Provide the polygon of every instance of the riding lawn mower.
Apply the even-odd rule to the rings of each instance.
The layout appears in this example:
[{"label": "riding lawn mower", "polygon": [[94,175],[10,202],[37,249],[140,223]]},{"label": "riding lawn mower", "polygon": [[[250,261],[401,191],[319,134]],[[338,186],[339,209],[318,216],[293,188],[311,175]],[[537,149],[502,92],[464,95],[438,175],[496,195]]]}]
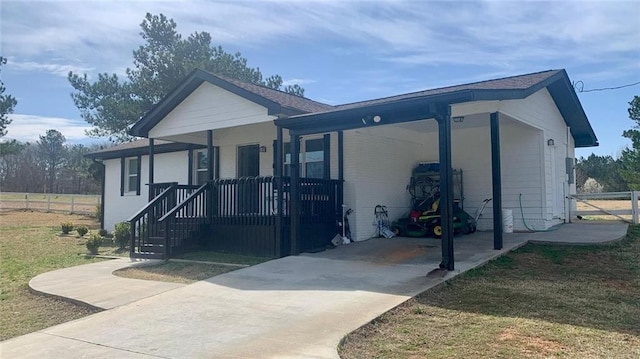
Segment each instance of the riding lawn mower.
[{"label": "riding lawn mower", "polygon": [[[442,224],[440,210],[440,200],[439,167],[438,163],[420,163],[412,172],[410,182],[407,188],[411,196],[412,210],[391,224],[391,230],[398,236],[419,237],[432,236],[438,238],[442,235]],[[454,170],[454,190],[453,223],[454,234],[469,234],[476,232],[476,220],[461,208],[462,196],[462,171]]]}]

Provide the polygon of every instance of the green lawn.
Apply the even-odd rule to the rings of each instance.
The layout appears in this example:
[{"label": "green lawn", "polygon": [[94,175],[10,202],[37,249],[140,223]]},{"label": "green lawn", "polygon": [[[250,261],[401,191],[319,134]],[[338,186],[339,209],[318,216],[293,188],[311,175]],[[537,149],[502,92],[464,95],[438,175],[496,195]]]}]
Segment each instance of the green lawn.
[{"label": "green lawn", "polygon": [[536,358],[555,357],[578,358],[640,358],[640,227],[631,227],[627,239],[610,245],[593,246],[527,245],[482,267],[468,272],[401,305],[347,336],[339,348],[341,358],[515,358],[519,357]]},{"label": "green lawn", "polygon": [[0,341],[88,315],[95,311],[63,301],[35,294],[28,290],[28,280],[39,274],[56,269],[97,261],[83,255],[86,251],[85,238],[78,238],[75,232],[65,236],[60,235],[60,222],[72,222],[77,225],[84,224],[95,230],[99,226],[94,219],[81,216],[22,211],[0,212]]}]

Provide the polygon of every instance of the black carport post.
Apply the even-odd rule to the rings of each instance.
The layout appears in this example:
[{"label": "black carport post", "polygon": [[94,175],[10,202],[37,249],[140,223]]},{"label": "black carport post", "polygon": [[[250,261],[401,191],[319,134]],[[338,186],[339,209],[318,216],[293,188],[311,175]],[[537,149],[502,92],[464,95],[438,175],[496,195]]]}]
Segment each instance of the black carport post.
[{"label": "black carport post", "polygon": [[149,138],[149,167],[148,182],[149,188],[148,186],[149,194],[148,192],[149,201],[151,201],[154,194],[152,192],[152,185],[154,182],[154,154],[155,150],[154,145],[154,140],[153,138]]},{"label": "black carport post", "polygon": [[453,183],[452,170],[451,147],[451,109],[448,105],[447,108],[439,110],[436,119],[438,123],[439,141],[440,193],[440,207],[442,234],[441,236],[442,256],[441,269],[454,270],[453,223],[452,217],[453,213]]},{"label": "black carport post", "polygon": [[492,172],[493,220],[494,246],[495,251],[503,248],[503,238],[502,207],[501,184],[501,172],[500,149],[499,118],[499,114],[495,112],[490,114],[491,146]]},{"label": "black carport post", "polygon": [[300,209],[301,205],[300,200],[300,165],[299,161],[300,149],[300,136],[290,132],[291,144],[290,143],[291,153],[291,164],[290,169],[291,173],[290,196],[290,217],[291,223],[290,232],[290,237],[291,241],[290,246],[290,254],[299,254],[299,245],[298,245],[300,229]]},{"label": "black carport post", "polygon": [[214,178],[214,157],[213,134],[213,130],[207,130],[207,155],[208,163],[207,161],[208,180],[213,180]]},{"label": "black carport post", "polygon": [[285,240],[283,226],[284,223],[283,218],[283,195],[284,197],[283,188],[284,188],[282,180],[283,170],[283,128],[279,126],[277,128],[277,135],[276,144],[274,149],[275,153],[274,155],[275,159],[274,163],[275,193],[277,193],[276,202],[276,206],[277,210],[276,215],[276,253],[281,257],[285,255],[283,252],[283,245]]}]

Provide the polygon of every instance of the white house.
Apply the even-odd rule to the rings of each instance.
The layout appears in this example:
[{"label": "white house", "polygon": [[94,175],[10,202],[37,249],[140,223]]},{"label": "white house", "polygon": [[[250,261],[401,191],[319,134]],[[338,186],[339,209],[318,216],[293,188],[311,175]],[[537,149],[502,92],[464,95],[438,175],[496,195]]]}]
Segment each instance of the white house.
[{"label": "white house", "polygon": [[[89,156],[105,164],[103,227],[110,229],[115,223],[128,220],[146,206],[148,213],[153,205],[146,205],[174,182],[187,186],[173,188],[175,198],[165,200],[161,211],[156,203],[156,218],[145,217],[139,226],[187,217],[186,210],[215,219],[198,223],[200,238],[208,233],[222,241],[234,241],[234,245],[222,245],[222,249],[280,256],[320,247],[333,237],[336,213],[341,202],[354,210],[350,220],[353,239],[362,240],[372,237],[375,205],[385,205],[393,220],[410,208],[410,197],[406,189],[412,169],[420,162],[440,162],[442,178],[449,178],[451,168],[463,170],[463,208],[472,214],[484,198],[494,197],[478,225],[482,231],[501,227],[501,209],[513,209],[515,230],[533,229],[544,230],[566,221],[572,213],[566,194],[576,193],[573,178],[574,148],[597,146],[597,139],[564,70],[553,70],[412,93],[337,106],[331,106],[263,87],[196,70],[131,128],[131,134],[148,139],[97,151]],[[208,180],[257,176],[266,178],[250,185],[254,192],[235,182],[225,182],[228,187],[223,195],[221,180],[208,196],[196,193],[189,201],[201,195],[200,211],[189,204],[161,218]],[[451,214],[452,190],[443,184],[443,245],[452,244],[447,213]],[[246,227],[257,226],[251,220],[264,222],[274,234],[267,245],[252,237],[265,235],[261,232],[250,232]],[[501,233],[495,230],[496,246],[501,246]],[[326,202],[309,204],[312,198]],[[243,216],[245,222],[229,219]],[[316,209],[328,204],[327,211]],[[191,227],[189,236],[197,231]],[[313,227],[313,233],[303,232]]]}]

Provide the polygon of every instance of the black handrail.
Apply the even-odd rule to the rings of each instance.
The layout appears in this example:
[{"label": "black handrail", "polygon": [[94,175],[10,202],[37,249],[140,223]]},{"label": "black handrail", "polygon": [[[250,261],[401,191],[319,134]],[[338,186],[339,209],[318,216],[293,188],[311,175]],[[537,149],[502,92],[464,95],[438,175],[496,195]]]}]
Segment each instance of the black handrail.
[{"label": "black handrail", "polygon": [[[176,250],[184,249],[185,242],[199,226],[210,222],[210,212],[209,205],[211,202],[209,196],[211,192],[212,182],[207,182],[201,186],[182,201],[174,207],[158,220],[158,224],[164,229],[164,240],[165,256],[169,257]],[[178,214],[182,215],[178,220]]]},{"label": "black handrail", "polygon": [[130,227],[130,255],[135,257],[136,249],[141,253],[146,251],[147,245],[150,245],[149,240],[150,238],[158,235],[158,229],[152,224],[156,223],[158,218],[175,206],[176,198],[176,189],[179,184],[175,183],[167,188],[159,195],[149,202],[148,204],[129,219]]}]

